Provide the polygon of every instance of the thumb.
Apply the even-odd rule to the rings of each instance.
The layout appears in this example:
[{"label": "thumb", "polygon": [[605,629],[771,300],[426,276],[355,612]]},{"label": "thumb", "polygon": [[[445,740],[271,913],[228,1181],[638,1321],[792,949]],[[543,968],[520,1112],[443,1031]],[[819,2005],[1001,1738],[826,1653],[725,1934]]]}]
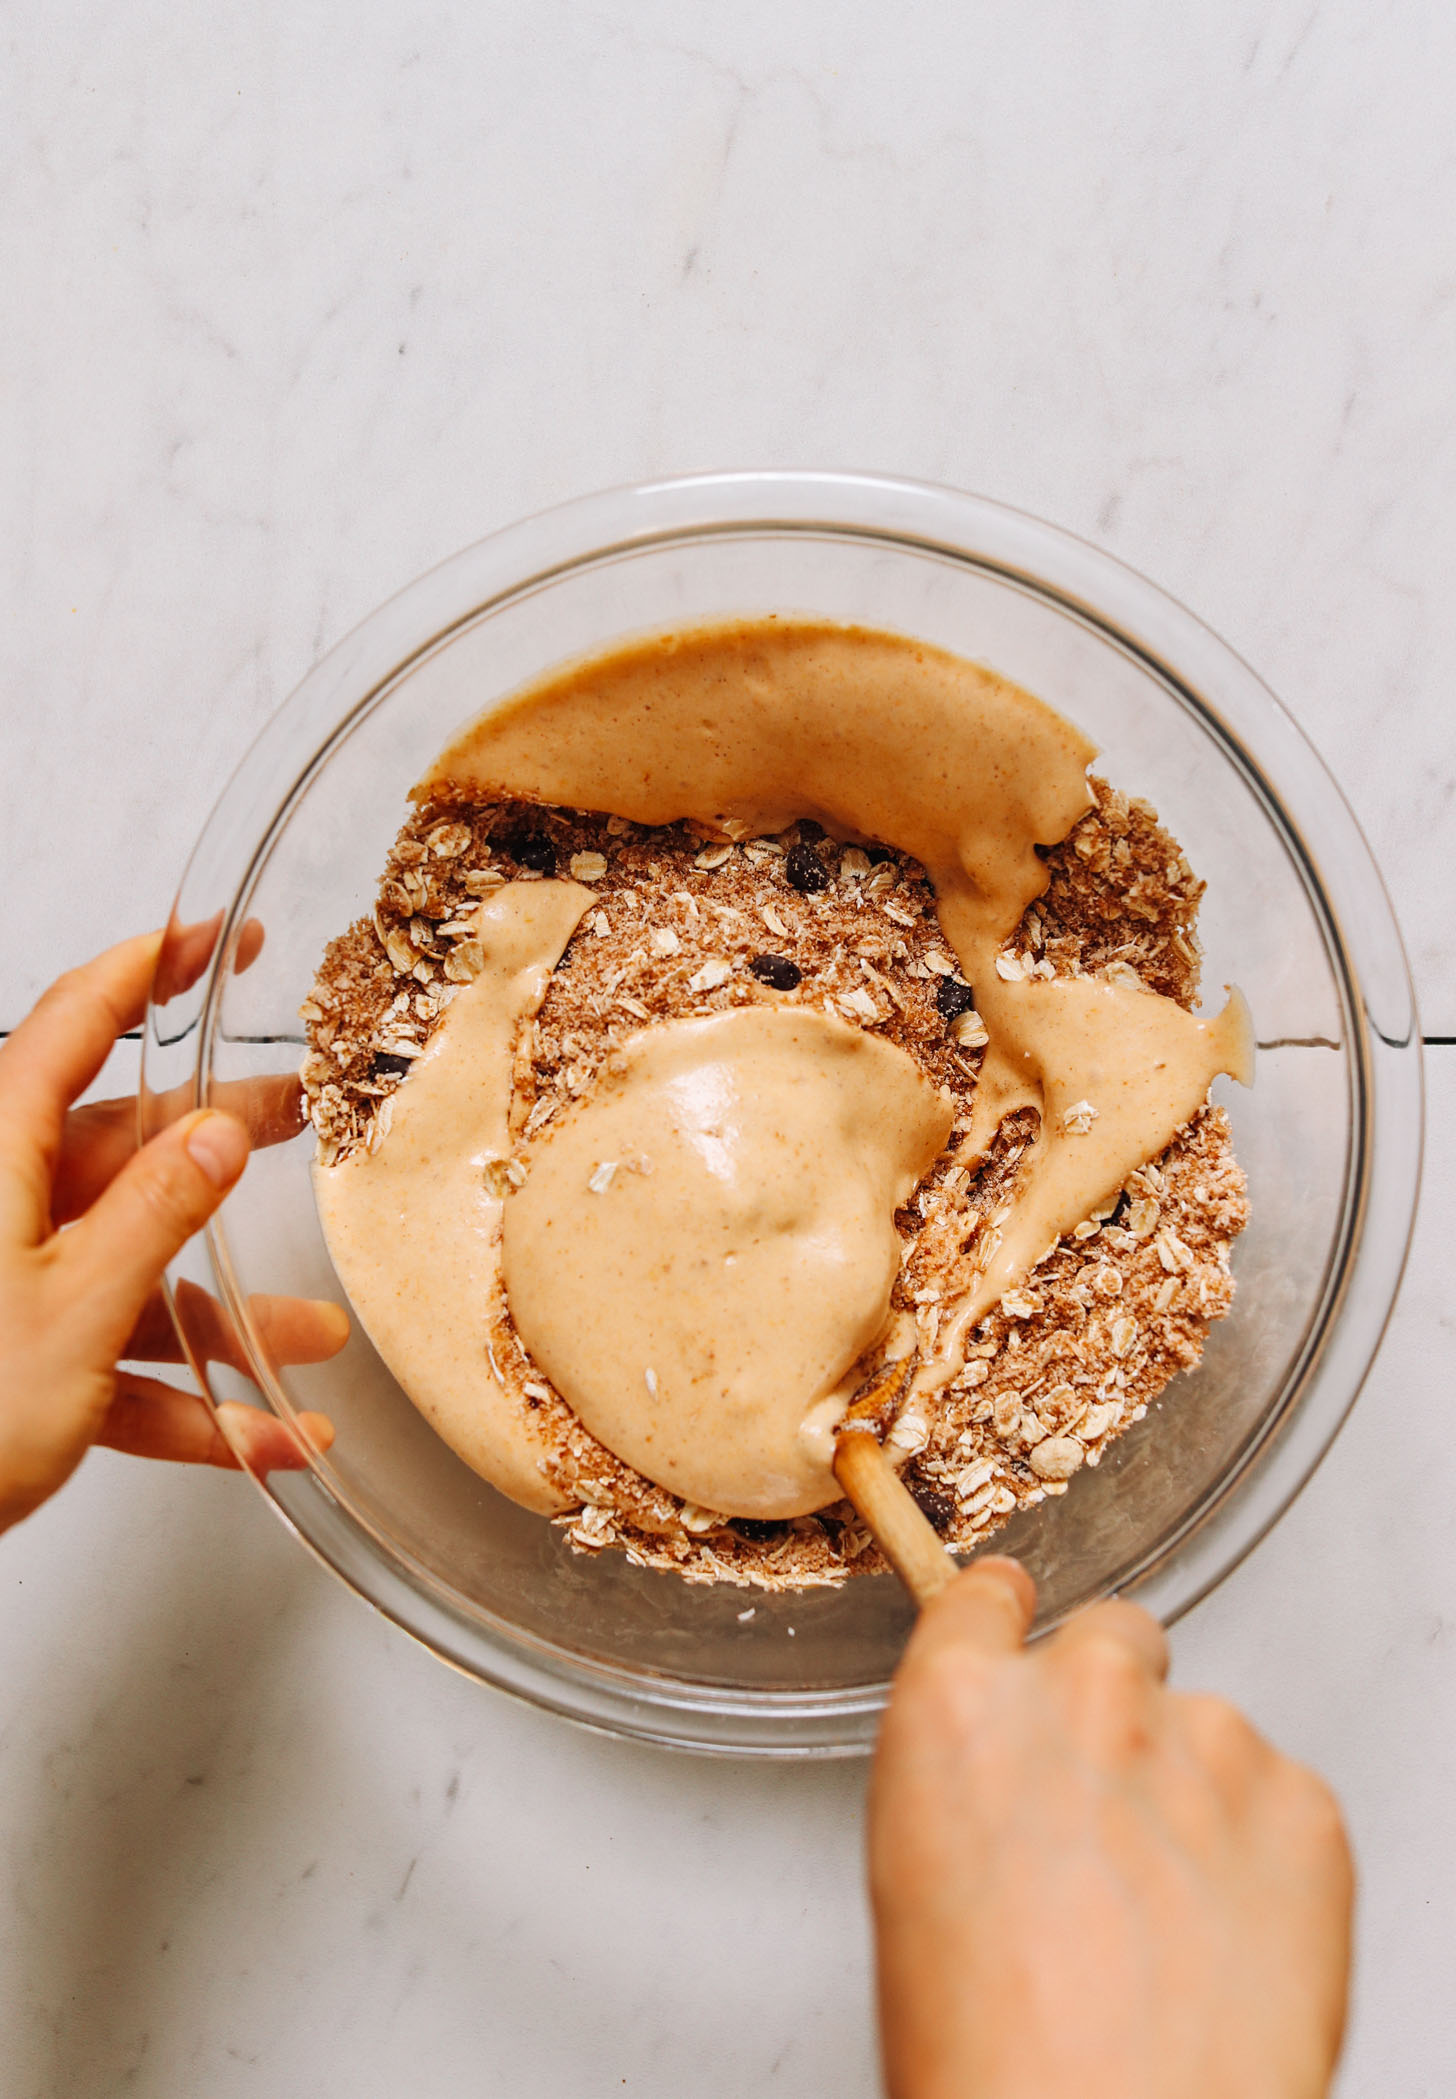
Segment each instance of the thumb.
[{"label": "thumb", "polygon": [[1021,1647],[1035,1615],[1036,1589],[1033,1579],[1019,1563],[1005,1556],[979,1559],[944,1588],[922,1612],[907,1647],[906,1663],[921,1663],[947,1649],[992,1658],[1013,1653]]},{"label": "thumb", "polygon": [[120,1350],[167,1263],[210,1217],[242,1174],[250,1144],[244,1127],[233,1115],[203,1109],[179,1120],[137,1152],[80,1220],[62,1235],[61,1255],[75,1281],[81,1316],[112,1351]]}]

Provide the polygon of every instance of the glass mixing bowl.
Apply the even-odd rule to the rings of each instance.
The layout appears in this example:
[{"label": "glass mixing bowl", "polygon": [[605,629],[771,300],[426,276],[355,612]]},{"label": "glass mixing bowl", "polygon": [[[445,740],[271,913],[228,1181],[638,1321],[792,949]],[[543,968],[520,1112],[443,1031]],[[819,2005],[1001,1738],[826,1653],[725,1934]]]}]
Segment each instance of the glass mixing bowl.
[{"label": "glass mixing bowl", "polygon": [[[1208,887],[1201,920],[1210,1004],[1234,981],[1249,999],[1260,1047],[1251,1091],[1219,1082],[1250,1183],[1252,1219],[1235,1252],[1236,1307],[1212,1333],[1203,1360],[1066,1495],[1015,1519],[998,1540],[1037,1576],[1042,1630],[1108,1592],[1131,1593],[1170,1622],[1223,1578],[1287,1507],[1333,1438],[1377,1347],[1403,1264],[1417,1193],[1422,1109],[1414,1000],[1397,927],[1363,837],[1318,759],[1260,680],[1186,610],[1110,557],[1020,513],[948,490],[864,476],[731,474],[650,485],[586,498],[504,531],[450,560],[387,603],[317,665],[257,741],[208,822],[179,891],[172,930],[220,915],[220,933],[206,974],[147,1014],[143,1129],[267,1075],[295,1071],[304,1046],[298,1013],[328,939],[367,911],[410,784],[468,719],[555,663],[635,632],[737,614],[793,611],[901,630],[990,665],[1061,709],[1102,747],[1097,769],[1153,801]],[[591,1725],[679,1746],[788,1755],[848,1752],[867,1746],[910,1620],[909,1603],[889,1574],[794,1596],[692,1586],[611,1553],[576,1555],[558,1529],[504,1500],[463,1465],[416,1414],[359,1329],[334,1361],[302,1368],[272,1362],[248,1302],[255,1293],[341,1296],[314,1211],[308,1131],[257,1154],[210,1230],[187,1248],[171,1277],[183,1340],[213,1399],[330,1414],[338,1437],[328,1456],[260,1483],[285,1522],[351,1588],[462,1671]],[[209,1364],[184,1280],[221,1300],[236,1327],[244,1369]],[[249,920],[267,936],[250,967],[234,968]],[[165,955],[159,985],[186,974]]]}]

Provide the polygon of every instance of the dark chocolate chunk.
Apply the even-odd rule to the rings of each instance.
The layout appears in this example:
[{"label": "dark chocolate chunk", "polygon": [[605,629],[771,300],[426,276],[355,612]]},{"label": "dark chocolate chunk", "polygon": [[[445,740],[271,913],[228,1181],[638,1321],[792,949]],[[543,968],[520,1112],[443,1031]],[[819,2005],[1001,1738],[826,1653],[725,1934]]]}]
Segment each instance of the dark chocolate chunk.
[{"label": "dark chocolate chunk", "polygon": [[504,848],[520,866],[550,878],[556,873],[556,850],[552,841],[543,834],[523,835],[503,839]]},{"label": "dark chocolate chunk", "polygon": [[412,1060],[397,1053],[376,1052],[372,1060],[371,1075],[375,1078],[386,1075],[403,1075],[409,1072]]},{"label": "dark chocolate chunk", "polygon": [[830,877],[821,858],[811,845],[801,842],[790,849],[786,857],[786,876],[790,886],[803,893],[810,894],[822,892],[828,887]]},{"label": "dark chocolate chunk", "polygon": [[802,970],[791,959],[774,954],[762,953],[751,958],[748,965],[750,972],[763,983],[776,990],[789,991],[797,987],[802,979]]},{"label": "dark chocolate chunk", "polygon": [[748,1543],[766,1543],[775,1541],[785,1533],[787,1526],[784,1521],[759,1519],[732,1519],[732,1528]]},{"label": "dark chocolate chunk", "polygon": [[952,1021],[961,1014],[974,1008],[975,1000],[973,988],[955,977],[942,977],[938,982],[936,994],[936,1005],[941,1015],[948,1021]]},{"label": "dark chocolate chunk", "polygon": [[903,1482],[919,1508],[938,1533],[944,1534],[951,1527],[955,1514],[955,1502],[950,1494],[922,1474],[913,1465],[906,1468],[902,1475]]}]

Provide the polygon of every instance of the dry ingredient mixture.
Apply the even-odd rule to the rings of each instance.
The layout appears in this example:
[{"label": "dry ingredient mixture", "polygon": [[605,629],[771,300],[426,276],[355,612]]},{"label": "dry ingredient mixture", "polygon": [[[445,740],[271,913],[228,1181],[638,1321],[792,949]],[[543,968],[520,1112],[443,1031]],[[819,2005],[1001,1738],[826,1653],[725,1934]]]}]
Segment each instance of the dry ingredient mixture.
[{"label": "dry ingredient mixture", "polygon": [[[824,1012],[901,1050],[955,1103],[951,1140],[894,1221],[903,1249],[890,1307],[902,1331],[912,1322],[921,1358],[934,1358],[946,1307],[972,1287],[1007,1217],[1038,1118],[1030,1107],[1012,1111],[974,1174],[954,1156],[968,1126],[988,1033],[943,933],[927,873],[903,853],[835,838],[817,822],[732,841],[693,823],[651,825],[521,801],[484,801],[443,787],[422,800],[392,848],[373,915],[332,942],[304,1013],[311,1046],[303,1074],[323,1168],[386,1139],[393,1096],[460,988],[482,969],[475,912],[507,883],[569,878],[595,893],[515,1050],[506,1188],[526,1177],[519,1153],[591,1090],[603,1066],[646,1026],[766,1005]],[[1222,1110],[1201,1107],[1156,1160],[1133,1171],[1119,1195],[1076,1226],[967,1335],[960,1371],[944,1389],[912,1398],[889,1434],[909,1486],[950,1547],[979,1546],[1014,1510],[1060,1495],[1200,1352],[1208,1326],[1231,1304],[1230,1246],[1246,1220],[1244,1186]],[[621,1546],[636,1563],[676,1569],[688,1579],[788,1588],[830,1584],[884,1563],[847,1502],[782,1521],[725,1518],[655,1486],[594,1440],[526,1352],[504,1300],[493,1314],[489,1354],[509,1397],[539,1432],[549,1496],[577,1549]],[[1093,779],[1094,806],[1044,858],[1049,881],[995,959],[1002,983],[1088,978],[1154,990],[1189,1010],[1198,991],[1198,880],[1150,807]]]}]

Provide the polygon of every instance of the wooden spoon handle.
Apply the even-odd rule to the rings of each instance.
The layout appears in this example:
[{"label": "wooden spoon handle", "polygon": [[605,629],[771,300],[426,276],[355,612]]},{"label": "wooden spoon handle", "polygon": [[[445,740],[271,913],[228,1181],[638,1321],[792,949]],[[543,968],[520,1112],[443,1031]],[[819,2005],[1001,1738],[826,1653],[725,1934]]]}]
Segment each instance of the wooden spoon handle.
[{"label": "wooden spoon handle", "polygon": [[927,1604],[954,1576],[959,1569],[898,1475],[873,1432],[853,1428],[839,1434],[832,1467],[843,1489],[871,1530],[882,1551],[919,1606]]}]

